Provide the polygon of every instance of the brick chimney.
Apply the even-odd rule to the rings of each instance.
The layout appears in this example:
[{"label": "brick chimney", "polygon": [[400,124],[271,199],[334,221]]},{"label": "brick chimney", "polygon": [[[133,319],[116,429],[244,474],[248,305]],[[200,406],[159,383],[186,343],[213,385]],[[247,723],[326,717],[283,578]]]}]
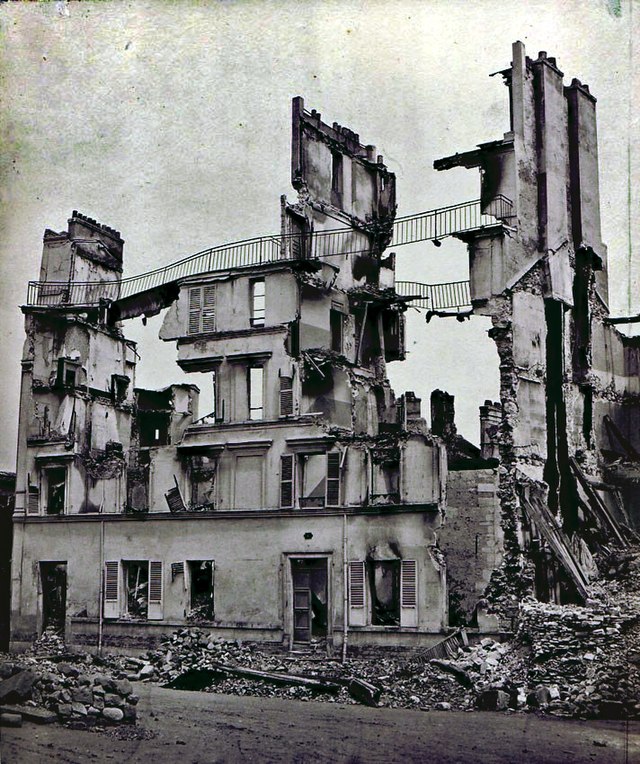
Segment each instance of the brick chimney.
[{"label": "brick chimney", "polygon": [[499,429],[502,417],[502,408],[500,402],[493,402],[489,400],[485,400],[485,404],[479,407],[480,415],[481,455],[483,459],[499,458]]},{"label": "brick chimney", "polygon": [[455,423],[455,418],[454,397],[446,392],[439,390],[434,390],[431,394],[430,404],[431,406],[431,431],[434,435],[442,437],[446,442],[450,442],[454,440],[457,434],[457,429]]}]

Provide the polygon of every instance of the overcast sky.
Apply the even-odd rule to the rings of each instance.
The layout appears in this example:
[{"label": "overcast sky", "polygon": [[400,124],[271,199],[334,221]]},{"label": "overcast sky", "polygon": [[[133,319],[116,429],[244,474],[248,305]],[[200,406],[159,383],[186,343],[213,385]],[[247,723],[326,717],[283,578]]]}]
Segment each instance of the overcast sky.
[{"label": "overcast sky", "polygon": [[[100,2],[12,2],[0,4],[0,303],[2,323],[2,359],[0,373],[4,421],[0,450],[0,469],[14,469],[23,320],[18,306],[25,300],[27,280],[38,278],[44,228],[63,230],[73,208],[120,230],[125,240],[125,276],[144,272],[209,246],[279,230],[279,194],[296,197],[290,186],[290,101],[298,94],[328,122],[338,121],[359,133],[363,143],[374,143],[396,177],[399,216],[479,197],[478,172],[460,169],[436,174],[432,160],[500,137],[508,127],[507,91],[500,78],[487,76],[510,65],[512,41],[522,40],[532,58],[542,49],[555,56],[567,82],[578,76],[598,99],[603,235],[609,247],[613,313],[639,311],[639,303],[629,305],[630,245],[638,219],[629,220],[629,135],[638,136],[637,112],[632,112],[632,75],[637,77],[630,46],[630,0],[461,1],[261,2],[104,1]],[[485,398],[498,399],[497,355],[482,318],[461,324],[451,319],[424,321],[424,315],[412,310],[408,328],[408,361],[389,365],[389,375],[397,393],[415,389],[427,413],[430,390],[439,387],[455,395],[459,428],[470,440],[478,441],[477,411]],[[397,278],[435,283],[468,277],[465,246],[449,239],[438,250],[429,243],[397,249]],[[140,342],[137,386],[158,387],[185,379],[175,363],[175,346],[157,340],[160,316],[143,327],[140,319],[125,323],[125,335]],[[631,22],[637,31],[638,7]]]}]

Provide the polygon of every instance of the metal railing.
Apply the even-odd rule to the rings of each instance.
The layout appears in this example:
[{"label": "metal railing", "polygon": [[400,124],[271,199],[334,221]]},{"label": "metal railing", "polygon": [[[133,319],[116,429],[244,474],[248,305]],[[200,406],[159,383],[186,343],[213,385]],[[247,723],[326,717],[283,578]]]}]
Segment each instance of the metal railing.
[{"label": "metal railing", "polygon": [[[51,306],[87,306],[98,305],[101,299],[119,300],[198,274],[249,267],[291,259],[311,259],[337,257],[353,254],[371,254],[375,241],[373,224],[370,230],[362,230],[351,227],[304,234],[298,233],[257,237],[213,247],[186,257],[169,265],[126,279],[97,282],[29,282],[27,300],[28,305]],[[390,246],[396,247],[427,240],[439,241],[445,237],[495,224],[512,216],[513,205],[506,197],[499,195],[484,212],[480,201],[476,200],[399,218],[394,221]]]},{"label": "metal railing", "polygon": [[470,288],[469,280],[434,284],[406,281],[397,281],[395,285],[396,291],[399,295],[412,298],[412,305],[433,311],[450,310],[455,310],[459,311],[471,307]]}]

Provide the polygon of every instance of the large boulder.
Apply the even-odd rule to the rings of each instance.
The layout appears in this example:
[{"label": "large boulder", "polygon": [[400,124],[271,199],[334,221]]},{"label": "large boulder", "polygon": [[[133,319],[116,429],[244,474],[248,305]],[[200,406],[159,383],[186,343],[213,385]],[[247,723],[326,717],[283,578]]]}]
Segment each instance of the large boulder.
[{"label": "large boulder", "polygon": [[19,703],[30,699],[31,697],[34,683],[37,677],[35,673],[28,670],[24,670],[6,679],[0,683],[0,703]]}]

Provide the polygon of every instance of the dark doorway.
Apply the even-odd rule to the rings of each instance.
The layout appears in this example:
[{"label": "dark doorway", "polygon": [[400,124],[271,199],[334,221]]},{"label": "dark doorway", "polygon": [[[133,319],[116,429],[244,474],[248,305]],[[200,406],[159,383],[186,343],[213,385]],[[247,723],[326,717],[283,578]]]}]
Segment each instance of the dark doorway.
[{"label": "dark doorway", "polygon": [[40,569],[42,588],[42,610],[43,616],[42,629],[53,628],[59,635],[64,636],[65,628],[67,582],[67,562],[40,562]]},{"label": "dark doorway", "polygon": [[293,590],[293,638],[294,642],[308,643],[326,638],[328,618],[327,558],[292,558],[291,563]]}]

